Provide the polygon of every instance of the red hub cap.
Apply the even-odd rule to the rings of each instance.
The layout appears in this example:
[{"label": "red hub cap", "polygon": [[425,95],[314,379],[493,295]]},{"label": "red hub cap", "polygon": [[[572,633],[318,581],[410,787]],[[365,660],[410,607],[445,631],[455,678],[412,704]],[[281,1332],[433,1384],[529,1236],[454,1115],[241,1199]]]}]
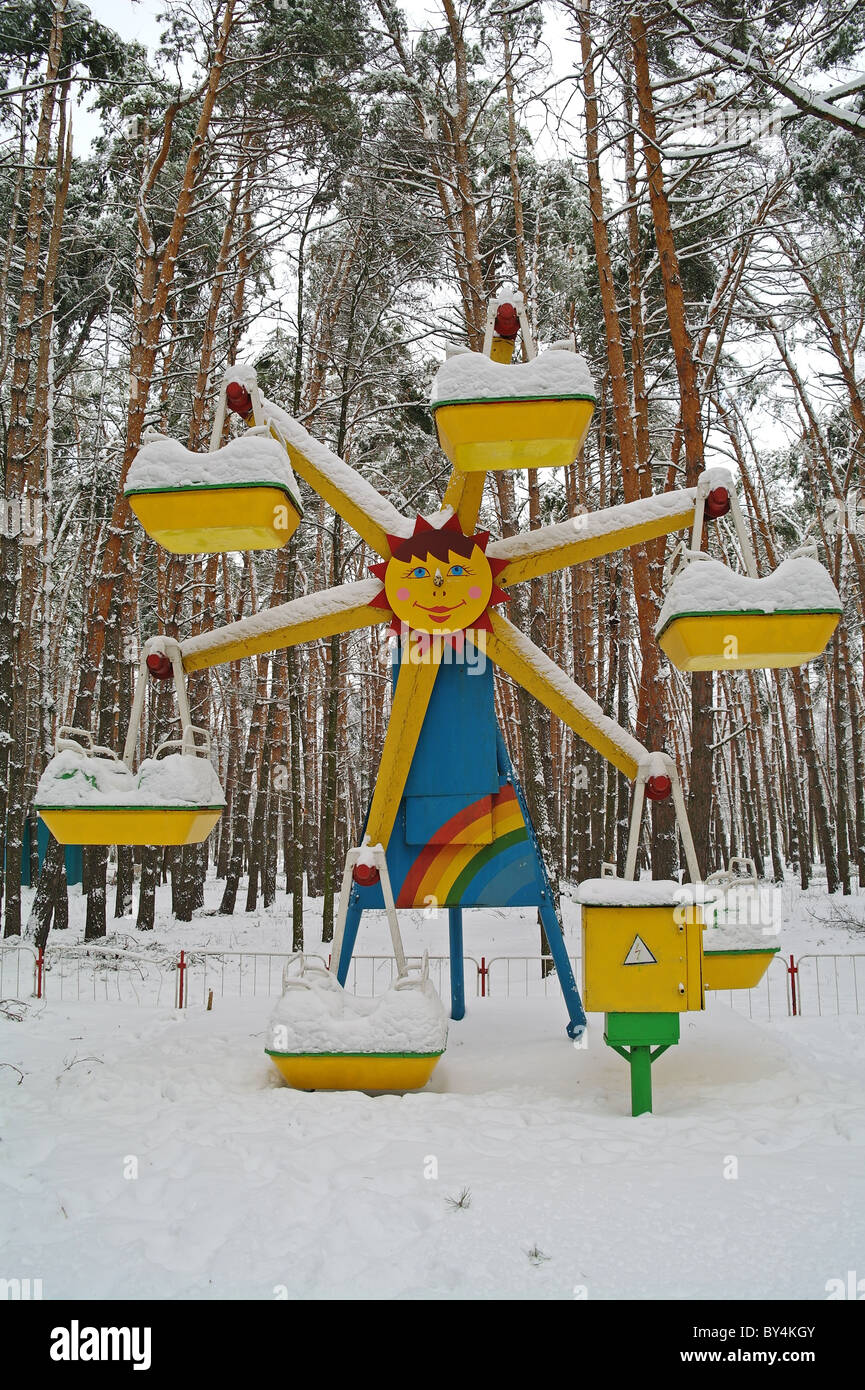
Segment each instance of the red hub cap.
[{"label": "red hub cap", "polygon": [[664,800],[670,796],[672,789],[671,779],[665,775],[656,775],[648,778],[645,787],[645,792],[648,799],[652,801],[659,801]]},{"label": "red hub cap", "polygon": [[226,387],[226,403],[231,410],[239,414],[242,418],[246,418],[252,411],[252,402],[250,394],[243,385],[237,382],[230,382]]},{"label": "red hub cap", "polygon": [[155,679],[162,680],[171,678],[173,674],[173,668],[170,658],[163,653],[154,652],[149,654],[146,659],[146,665],[151,676]]},{"label": "red hub cap", "polygon": [[358,862],[353,869],[353,880],[361,886],[369,886],[373,885],[379,881],[380,875],[378,868],[374,865],[365,864]]},{"label": "red hub cap", "polygon": [[708,519],[717,519],[727,514],[730,510],[731,504],[728,490],[724,487],[717,487],[709,492],[705,501],[705,512]]},{"label": "red hub cap", "polygon": [[494,324],[494,330],[497,336],[507,339],[514,340],[519,332],[519,320],[517,312],[514,306],[510,304],[499,304]]}]

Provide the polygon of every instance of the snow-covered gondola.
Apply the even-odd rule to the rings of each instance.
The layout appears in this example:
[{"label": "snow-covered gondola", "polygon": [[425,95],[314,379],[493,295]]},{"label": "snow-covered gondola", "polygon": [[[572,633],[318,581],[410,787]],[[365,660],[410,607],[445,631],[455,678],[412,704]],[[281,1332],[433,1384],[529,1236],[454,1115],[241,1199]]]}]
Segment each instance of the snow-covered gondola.
[{"label": "snow-covered gondola", "polygon": [[268,1055],[285,1081],[297,1090],[325,1090],[404,1091],[420,1089],[427,1083],[446,1046],[448,1025],[443,1005],[429,978],[426,958],[422,970],[399,976],[385,993],[369,1000],[346,992],[331,971],[302,960],[299,973],[285,975],[283,995],[271,1017]]},{"label": "snow-covered gondola", "polygon": [[[494,360],[491,340],[482,353],[460,350],[451,353],[434,378],[430,400],[440,445],[448,459],[462,472],[553,467],[573,464],[587,433],[596,401],[594,385],[584,358],[568,348],[553,347],[534,357],[534,346],[528,361],[511,363]],[[524,326],[524,341],[530,341]]]},{"label": "snow-covered gondola", "polygon": [[[190,723],[178,644],[159,638],[144,650],[123,760],[110,749],[94,744],[89,731],[72,728],[60,728],[54,754],[39,779],[35,801],[36,810],[58,842],[65,845],[183,845],[204,842],[225,808],[224,793],[210,759],[210,741],[207,732]],[[178,689],[182,731],[181,738],[160,743],[153,757],[142,760],[135,772],[133,766],[148,672],[155,669],[164,677],[174,676]]]},{"label": "snow-covered gondola", "polygon": [[727,869],[707,876],[707,901],[704,908],[705,927],[703,937],[704,983],[706,990],[751,989],[760,983],[780,950],[779,925],[773,918],[774,890],[760,888],[753,861],[734,857]]},{"label": "snow-covered gondola", "polygon": [[[241,382],[226,381],[222,387],[209,453],[195,453],[177,441],[150,431],[129,470],[124,489],[129,505],[148,535],[168,552],[181,554],[280,549],[290,540],[304,512],[289,457],[278,427],[265,414],[255,387],[251,395]],[[232,408],[235,400],[252,410],[254,400],[258,401],[257,425],[219,448],[226,408],[226,391]]]},{"label": "snow-covered gondola", "polygon": [[695,544],[702,525],[704,503],[709,494],[704,487],[699,495],[691,550],[682,547],[671,565],[672,580],[655,628],[657,640],[675,667],[686,672],[793,667],[809,662],[823,652],[841,617],[841,600],[829,574],[812,553],[800,551],[785,559],[772,574],[760,579],[734,492],[727,493],[747,573],[741,574],[703,552]]},{"label": "snow-covered gondola", "polygon": [[735,573],[728,566],[703,554],[700,560],[695,556],[678,571],[659,615],[656,633],[660,645],[678,670],[695,671],[795,667],[819,657],[834,632],[841,614],[840,598],[826,569],[815,559],[802,555],[787,559],[769,576],[759,579]]},{"label": "snow-covered gondola", "polygon": [[[298,971],[290,961],[283,976],[283,995],[271,1019],[268,1054],[285,1081],[298,1090],[410,1091],[425,1086],[447,1045],[448,1021],[442,1002],[429,977],[428,956],[425,952],[420,969],[411,969],[406,960],[383,847],[366,845],[350,851],[346,859],[330,970],[310,963],[300,955]],[[347,913],[356,868],[374,870],[381,885],[391,934],[397,977],[385,993],[369,1000],[345,992],[340,971]]]}]

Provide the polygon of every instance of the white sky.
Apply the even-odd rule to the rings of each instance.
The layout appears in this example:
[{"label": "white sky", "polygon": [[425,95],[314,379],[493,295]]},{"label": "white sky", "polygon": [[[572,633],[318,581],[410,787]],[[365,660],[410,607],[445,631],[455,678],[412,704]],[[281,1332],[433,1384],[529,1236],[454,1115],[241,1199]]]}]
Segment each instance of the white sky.
[{"label": "white sky", "polygon": [[[158,46],[162,24],[157,17],[170,7],[170,0],[85,0],[95,18],[113,29],[126,41],[135,40],[145,45],[152,54]],[[560,77],[572,71],[579,52],[573,40],[568,38],[566,21],[558,6],[546,4],[542,11],[545,21],[544,37],[552,52],[553,76]],[[75,121],[75,144],[78,154],[85,154],[99,129],[99,120],[85,107],[79,106]],[[442,23],[441,7],[430,0],[402,0],[402,9],[418,28],[431,21]],[[774,421],[762,417],[756,429],[762,442],[776,444],[781,443],[779,427]],[[539,124],[534,133],[540,156],[555,153],[555,137]]]},{"label": "white sky", "polygon": [[137,40],[152,48],[157,44],[160,26],[156,23],[156,14],[166,7],[151,0],[86,0],[89,9],[98,21],[112,28],[126,41]]},{"label": "white sky", "polygon": [[[96,20],[114,29],[126,41],[139,41],[153,53],[158,46],[162,25],[156,17],[170,7],[170,0],[85,0]],[[543,5],[545,37],[553,55],[554,68],[559,75],[572,67],[577,47],[566,39],[567,25],[557,6]],[[424,0],[401,0],[403,10],[411,21],[421,27],[426,22],[442,22],[441,7]],[[80,107],[75,123],[76,147],[79,153],[85,153],[99,129],[99,124],[86,107]],[[539,153],[545,154],[546,135],[542,128],[536,131]]]}]

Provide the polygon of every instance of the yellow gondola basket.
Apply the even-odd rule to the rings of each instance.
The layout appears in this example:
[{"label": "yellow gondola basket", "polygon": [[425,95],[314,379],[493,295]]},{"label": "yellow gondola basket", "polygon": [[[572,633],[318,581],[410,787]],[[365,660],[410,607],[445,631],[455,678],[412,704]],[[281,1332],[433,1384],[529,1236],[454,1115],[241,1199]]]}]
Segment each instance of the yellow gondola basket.
[{"label": "yellow gondola basket", "polygon": [[524,468],[534,469],[569,465],[574,462],[588,431],[595,405],[594,397],[584,396],[439,401],[432,405],[440,446],[450,462],[462,472],[499,471]]},{"label": "yellow gondola basket", "polygon": [[[126,776],[127,764],[116,757],[112,750],[95,744],[87,730],[61,726],[57,735],[55,757],[42,775],[52,792],[48,800],[36,798],[35,809],[55,839],[62,845],[93,846],[181,846],[204,842],[225,810],[224,803],[138,804],[128,802],[121,804],[73,801],[66,804],[53,798],[59,774],[50,770],[59,754],[74,753],[72,773],[80,771],[96,787],[92,761],[88,775],[87,758],[95,759]],[[178,749],[182,755],[190,750],[209,761],[210,743],[206,732],[185,721],[182,739],[163,741],[154,753],[154,764],[169,749]],[[147,647],[141,661],[142,670],[135,696],[129,739],[132,747],[137,736],[144,695]],[[183,711],[188,720],[188,708],[184,691]],[[62,770],[58,780],[66,780],[70,771]],[[204,746],[196,744],[196,738],[203,735]]]},{"label": "yellow gondola basket", "polygon": [[770,613],[757,611],[691,612],[677,614],[667,622],[658,637],[659,644],[676,668],[686,672],[795,667],[806,663],[821,655],[834,632],[840,617],[840,611],[816,610],[783,610]]},{"label": "yellow gondola basket", "polygon": [[706,938],[712,932],[710,927],[704,935],[703,958],[703,977],[705,990],[751,989],[760,983],[768,970],[773,958],[779,953],[780,947],[774,947],[769,949],[717,950],[706,949]]},{"label": "yellow gondola basket", "polygon": [[61,845],[98,846],[128,845],[135,846],[181,846],[204,842],[218,821],[225,807],[105,807],[91,808],[78,806],[74,808],[52,807],[36,805],[36,810],[53,836]]},{"label": "yellow gondola basket", "polygon": [[338,1091],[354,1090],[369,1091],[405,1091],[418,1090],[427,1084],[442,1053],[422,1054],[285,1054],[266,1049],[274,1065],[288,1085],[296,1089]]},{"label": "yellow gondola basket", "polygon": [[253,482],[240,484],[193,485],[170,488],[131,490],[125,493],[130,507],[148,535],[164,549],[175,554],[201,554],[248,550],[276,550],[285,546],[298,527],[302,514],[300,505],[288,490],[273,482]]},{"label": "yellow gondola basket", "polygon": [[[283,975],[283,996],[272,1022],[272,1030],[266,1052],[285,1083],[298,1090],[397,1092],[418,1090],[427,1084],[447,1044],[447,1029],[441,1003],[428,978],[428,958],[425,954],[420,975],[402,974],[383,996],[369,1000],[347,994],[332,972],[306,960],[302,954],[288,962]],[[392,1010],[405,990],[421,992],[416,996],[434,1015],[432,1034],[423,1035],[396,1024],[403,1036],[394,1035]],[[329,1046],[320,1034],[334,1025],[338,1033]],[[372,1024],[371,1035],[361,1040],[359,1033],[367,1032],[366,1023]],[[382,1009],[391,1023],[379,1021]],[[299,959],[300,974],[291,974]],[[400,957],[405,966],[400,939]]]}]

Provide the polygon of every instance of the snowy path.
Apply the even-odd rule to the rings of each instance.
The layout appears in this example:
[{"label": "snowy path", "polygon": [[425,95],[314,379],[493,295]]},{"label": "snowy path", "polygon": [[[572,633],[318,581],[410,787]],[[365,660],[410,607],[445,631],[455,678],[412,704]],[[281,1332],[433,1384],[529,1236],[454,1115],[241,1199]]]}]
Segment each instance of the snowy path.
[{"label": "snowy path", "polygon": [[[213,1012],[133,1009],[103,1004],[33,1006],[26,1022],[0,1021],[0,1058],[25,1072],[0,1067],[2,1271],[5,1276],[43,1278],[44,1297],[274,1298],[283,1287],[289,1297],[573,1298],[650,1297],[825,1298],[825,1281],[865,1267],[865,1108],[861,1085],[865,1018],[792,1019],[761,1026],[723,1008],[683,1019],[683,1040],[655,1068],[655,1115],[633,1120],[627,1113],[626,1065],[603,1045],[598,1017],[585,1051],[568,1045],[559,1000],[472,1000],[426,1093],[406,1097],[294,1093],[281,1085],[262,1051],[270,1004],[256,999],[218,1001]],[[471,1206],[456,1211],[446,1202],[469,1187]],[[129,1155],[138,1158],[138,1179],[123,1178]],[[738,1179],[723,1177],[730,1155],[738,1160]],[[424,1177],[433,1157],[439,1177]]]}]

